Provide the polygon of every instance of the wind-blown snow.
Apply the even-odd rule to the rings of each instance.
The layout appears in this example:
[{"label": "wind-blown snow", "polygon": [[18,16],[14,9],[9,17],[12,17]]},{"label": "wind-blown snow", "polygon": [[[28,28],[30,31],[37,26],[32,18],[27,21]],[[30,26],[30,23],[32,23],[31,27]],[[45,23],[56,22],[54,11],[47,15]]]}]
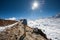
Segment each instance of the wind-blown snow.
[{"label": "wind-blown snow", "polygon": [[17,21],[16,23],[6,26],[1,27],[0,25],[0,31],[4,31],[6,28],[10,28],[18,23]]},{"label": "wind-blown snow", "polygon": [[38,27],[36,28],[42,29],[42,30],[47,36],[47,37],[52,39],[53,40],[60,40],[60,18],[55,18],[57,19],[52,18],[48,19],[48,18],[44,19],[39,19],[34,21],[32,20],[28,20],[28,26],[35,28]]}]

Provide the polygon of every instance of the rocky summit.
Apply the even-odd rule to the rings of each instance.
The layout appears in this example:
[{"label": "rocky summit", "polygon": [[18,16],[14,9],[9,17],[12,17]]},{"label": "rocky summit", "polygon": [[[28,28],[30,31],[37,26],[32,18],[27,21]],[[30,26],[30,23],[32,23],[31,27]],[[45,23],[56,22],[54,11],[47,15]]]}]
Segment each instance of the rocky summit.
[{"label": "rocky summit", "polygon": [[[0,40],[48,40],[48,38],[46,37],[46,34],[45,34],[41,30],[37,28],[32,28],[27,25],[27,21],[25,20],[25,23],[24,20],[20,20],[20,21],[15,21],[16,20],[12,21],[12,20],[9,21],[9,20],[6,21],[6,20],[4,20],[5,23],[4,24],[6,23],[6,25],[5,26],[3,26],[2,25],[0,26]],[[0,21],[1,24],[2,20]],[[7,25],[8,23],[9,25]],[[11,23],[11,22],[13,22]],[[7,21],[8,21],[8,22]],[[26,23],[26,24],[25,24]],[[2,30],[2,31],[1,31]]]}]

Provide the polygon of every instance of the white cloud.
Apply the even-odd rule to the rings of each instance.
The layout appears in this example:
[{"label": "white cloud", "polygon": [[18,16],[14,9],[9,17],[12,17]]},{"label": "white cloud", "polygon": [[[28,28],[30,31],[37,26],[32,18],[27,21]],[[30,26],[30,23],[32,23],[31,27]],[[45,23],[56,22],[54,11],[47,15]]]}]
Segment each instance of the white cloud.
[{"label": "white cloud", "polygon": [[[49,39],[51,38],[53,40],[60,40],[60,18],[55,19],[53,18],[49,18],[51,19],[47,18],[46,18],[44,19],[38,19],[34,21],[35,20],[28,20],[28,26],[33,28],[37,28],[36,27],[40,29],[42,29],[42,31],[46,34]],[[44,30],[45,30],[45,31],[44,32]]]},{"label": "white cloud", "polygon": [[12,18],[7,18],[7,20],[16,20],[16,18],[14,17],[10,17]]}]

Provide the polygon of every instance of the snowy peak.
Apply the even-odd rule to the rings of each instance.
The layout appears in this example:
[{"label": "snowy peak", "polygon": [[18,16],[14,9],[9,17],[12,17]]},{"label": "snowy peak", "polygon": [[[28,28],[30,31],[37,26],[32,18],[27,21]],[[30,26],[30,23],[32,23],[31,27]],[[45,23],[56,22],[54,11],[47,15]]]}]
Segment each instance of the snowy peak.
[{"label": "snowy peak", "polygon": [[54,16],[51,17],[53,18],[60,18],[60,13],[59,13]]},{"label": "snowy peak", "polygon": [[56,15],[56,18],[60,18],[60,13]]}]

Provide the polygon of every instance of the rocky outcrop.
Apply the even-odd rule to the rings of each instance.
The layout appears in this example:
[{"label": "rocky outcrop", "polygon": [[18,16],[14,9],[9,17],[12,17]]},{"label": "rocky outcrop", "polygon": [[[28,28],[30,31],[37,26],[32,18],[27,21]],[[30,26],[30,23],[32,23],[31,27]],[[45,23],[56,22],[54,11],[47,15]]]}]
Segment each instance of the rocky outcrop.
[{"label": "rocky outcrop", "polygon": [[[34,28],[30,28],[29,26],[22,24],[19,20],[18,23],[10,28],[6,28],[4,31],[0,32],[0,40],[48,40],[47,37],[46,38],[43,36],[42,35],[40,32],[42,31],[40,30],[41,31],[37,31],[39,30],[35,31]],[[47,36],[45,34],[43,33],[45,36]],[[38,32],[39,32],[39,33],[38,34]]]}]

